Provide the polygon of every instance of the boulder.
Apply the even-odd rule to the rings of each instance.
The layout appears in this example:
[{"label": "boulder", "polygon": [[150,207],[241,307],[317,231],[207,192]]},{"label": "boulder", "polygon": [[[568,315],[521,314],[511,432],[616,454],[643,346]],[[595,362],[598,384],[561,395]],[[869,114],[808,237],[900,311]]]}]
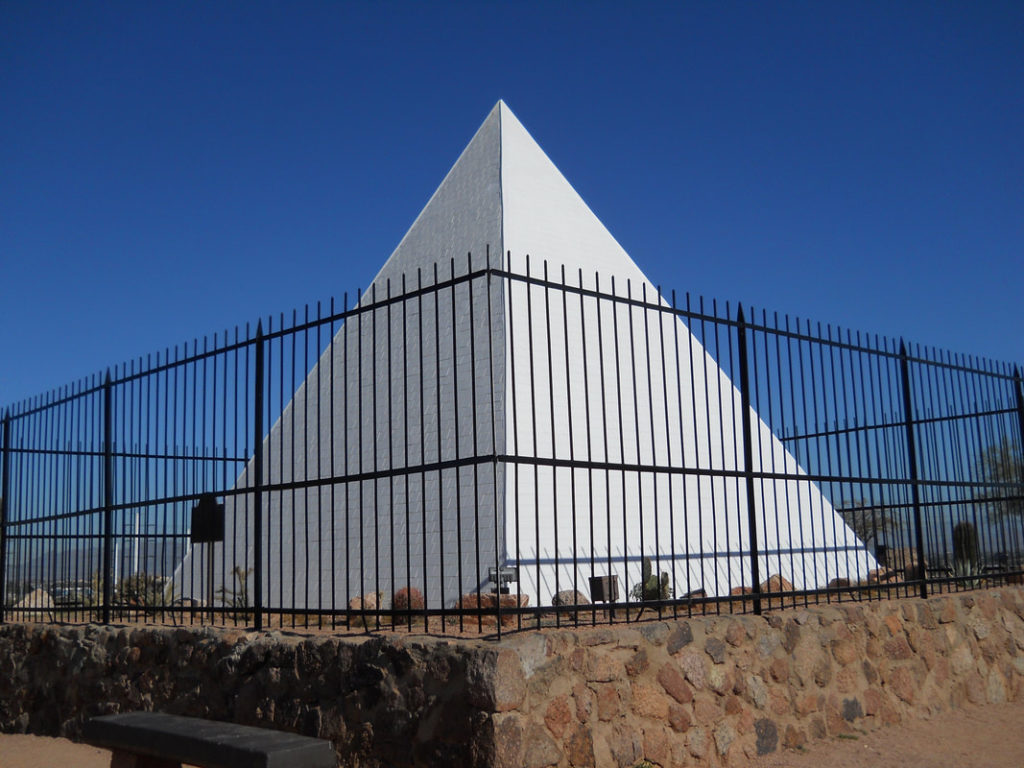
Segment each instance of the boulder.
[{"label": "boulder", "polygon": [[889,582],[897,578],[899,574],[897,571],[889,568],[877,568],[868,572],[867,583],[872,584]]},{"label": "boulder", "polygon": [[793,584],[778,574],[773,574],[767,580],[760,585],[760,591],[763,593],[774,593],[795,591]]},{"label": "boulder", "polygon": [[552,598],[552,605],[557,606],[580,605],[591,605],[590,601],[585,595],[578,591],[570,590],[563,590],[555,594]]},{"label": "boulder", "polygon": [[349,610],[356,611],[375,611],[381,608],[382,594],[378,592],[370,592],[360,597],[351,598],[348,604]]},{"label": "boulder", "polygon": [[[920,572],[917,566],[917,551],[916,547],[905,547],[892,550],[888,553],[886,565],[891,569],[901,574],[907,579],[912,579],[917,577],[914,575]],[[924,564],[927,568],[927,559]]]},{"label": "boulder", "polygon": [[519,615],[514,613],[504,613],[505,610],[526,607],[529,596],[521,594],[468,593],[459,598],[454,607],[458,611],[466,612],[465,621],[475,623],[480,619],[481,626],[496,626],[496,616],[499,606],[503,612],[501,619],[503,627],[515,625],[519,620]]}]

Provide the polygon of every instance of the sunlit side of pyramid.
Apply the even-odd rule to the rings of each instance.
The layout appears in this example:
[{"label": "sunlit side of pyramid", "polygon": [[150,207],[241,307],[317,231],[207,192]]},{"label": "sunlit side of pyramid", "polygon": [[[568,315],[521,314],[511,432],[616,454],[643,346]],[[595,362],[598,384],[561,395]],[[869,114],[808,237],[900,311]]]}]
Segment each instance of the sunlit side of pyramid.
[{"label": "sunlit side of pyramid", "polygon": [[[265,493],[264,552],[269,561],[262,588],[269,608],[342,608],[351,597],[412,586],[424,592],[429,607],[451,606],[461,594],[490,589],[489,568],[517,566],[520,590],[535,605],[548,604],[557,590],[587,590],[589,576],[616,574],[625,590],[638,581],[644,556],[669,575],[676,597],[700,589],[712,596],[751,582],[745,489],[740,479],[671,470],[738,470],[742,412],[738,391],[681,320],[668,311],[655,289],[503,103],[499,101],[362,298],[361,307],[377,307],[349,318],[333,338],[264,440],[264,482],[271,485],[344,477],[345,482]],[[862,578],[876,563],[812,482],[760,480],[756,489],[760,576],[779,573],[799,589],[823,586],[833,577]],[[216,557],[214,585],[227,581],[235,564],[251,568],[254,546],[248,496],[228,498],[226,542]],[[799,465],[755,413],[754,466],[776,474],[802,475]],[[179,571],[180,591],[207,594],[208,585],[190,554]],[[585,290],[565,292],[529,278],[545,279]],[[237,489],[251,487],[251,466],[238,478]],[[637,301],[611,301],[608,294]]]}]

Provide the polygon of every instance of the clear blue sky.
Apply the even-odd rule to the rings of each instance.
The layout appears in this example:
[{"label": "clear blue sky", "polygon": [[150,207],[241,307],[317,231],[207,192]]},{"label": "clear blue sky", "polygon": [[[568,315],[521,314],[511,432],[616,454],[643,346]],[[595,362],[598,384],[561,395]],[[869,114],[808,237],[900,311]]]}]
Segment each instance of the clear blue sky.
[{"label": "clear blue sky", "polygon": [[2,2],[0,17],[0,404],[9,403],[139,355],[365,285],[387,257],[494,103],[502,98],[655,284],[1024,364],[1024,4],[988,2],[500,3]]}]

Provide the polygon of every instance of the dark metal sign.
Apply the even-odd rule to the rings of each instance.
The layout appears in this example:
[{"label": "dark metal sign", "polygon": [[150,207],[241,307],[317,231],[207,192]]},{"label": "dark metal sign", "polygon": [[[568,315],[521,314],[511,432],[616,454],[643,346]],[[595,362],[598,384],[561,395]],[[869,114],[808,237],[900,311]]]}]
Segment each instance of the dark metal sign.
[{"label": "dark metal sign", "polygon": [[192,511],[191,522],[191,542],[196,543],[205,543],[220,542],[224,540],[225,530],[224,504],[217,503],[214,494],[204,494]]}]

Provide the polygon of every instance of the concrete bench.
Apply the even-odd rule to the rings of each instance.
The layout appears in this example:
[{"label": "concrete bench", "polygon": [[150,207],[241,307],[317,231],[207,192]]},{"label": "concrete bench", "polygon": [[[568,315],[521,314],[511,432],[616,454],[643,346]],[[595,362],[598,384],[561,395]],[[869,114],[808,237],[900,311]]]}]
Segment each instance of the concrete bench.
[{"label": "concrete bench", "polygon": [[84,723],[83,741],[112,750],[111,768],[179,768],[183,763],[203,768],[337,768],[337,757],[330,741],[280,731],[152,712],[134,712],[93,718]]}]

